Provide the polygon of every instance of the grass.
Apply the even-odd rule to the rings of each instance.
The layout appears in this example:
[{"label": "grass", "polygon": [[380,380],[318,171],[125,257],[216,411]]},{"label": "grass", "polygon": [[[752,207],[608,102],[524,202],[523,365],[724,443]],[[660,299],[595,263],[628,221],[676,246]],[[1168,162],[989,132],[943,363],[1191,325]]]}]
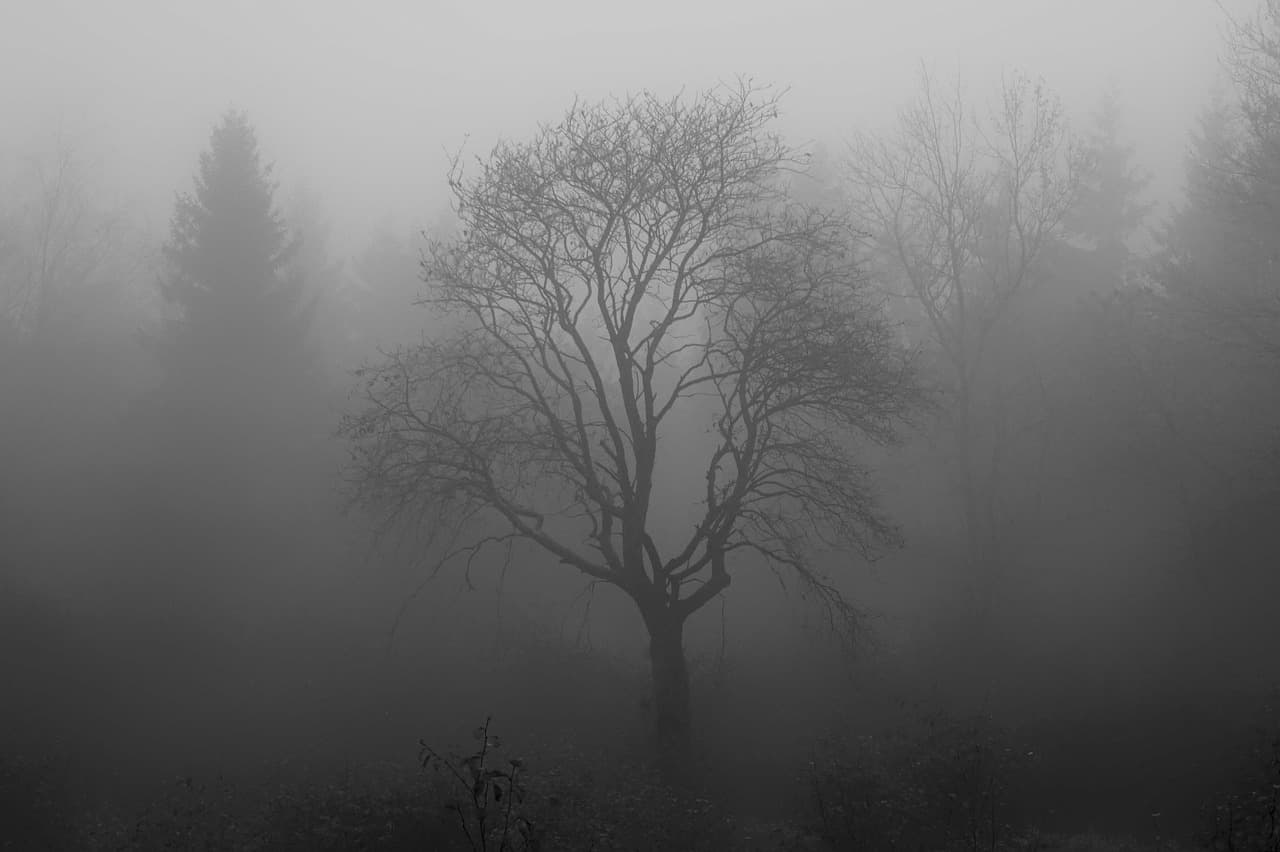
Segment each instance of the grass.
[{"label": "grass", "polygon": [[[316,850],[430,850],[472,852],[703,850],[710,852],[814,852],[821,850],[899,850],[921,852],[1187,852],[1193,848],[1237,852],[1278,852],[1280,835],[1275,829],[1276,791],[1280,791],[1280,748],[1259,752],[1258,771],[1243,789],[1207,811],[1201,846],[1092,835],[1044,835],[1010,817],[1003,798],[1025,766],[1006,733],[985,718],[953,718],[936,714],[917,718],[881,736],[821,743],[805,779],[811,808],[787,820],[767,822],[726,809],[705,788],[672,785],[642,759],[563,746],[545,748],[529,760],[508,750],[487,719],[461,751],[445,752],[423,742],[418,764],[369,766],[333,774],[312,773],[297,780],[253,784],[182,778],[167,784],[141,809],[79,807],[67,788],[65,767],[54,760],[0,759],[0,850],[242,850]],[[1237,831],[1223,831],[1222,818],[1229,811]]]}]

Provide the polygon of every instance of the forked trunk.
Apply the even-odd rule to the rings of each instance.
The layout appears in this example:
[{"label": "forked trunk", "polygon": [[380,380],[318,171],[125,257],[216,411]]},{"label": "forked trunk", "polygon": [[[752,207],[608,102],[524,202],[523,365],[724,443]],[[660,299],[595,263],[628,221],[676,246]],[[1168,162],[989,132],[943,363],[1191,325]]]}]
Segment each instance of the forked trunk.
[{"label": "forked trunk", "polygon": [[690,686],[682,638],[683,623],[664,612],[654,617],[645,617],[649,632],[655,730],[659,752],[665,757],[678,759],[687,755],[691,743],[690,730]]}]

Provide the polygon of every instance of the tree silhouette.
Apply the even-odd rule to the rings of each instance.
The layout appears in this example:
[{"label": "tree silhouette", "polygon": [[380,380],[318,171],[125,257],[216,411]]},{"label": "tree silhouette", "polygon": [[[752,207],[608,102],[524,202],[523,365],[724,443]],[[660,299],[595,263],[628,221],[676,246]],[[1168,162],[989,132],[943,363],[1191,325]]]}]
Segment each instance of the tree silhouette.
[{"label": "tree silhouette", "polygon": [[[854,611],[814,558],[814,546],[824,543],[868,554],[895,535],[877,509],[855,450],[860,439],[886,443],[914,400],[911,372],[852,258],[852,231],[836,214],[791,203],[784,189],[792,155],[767,127],[776,114],[776,96],[744,82],[685,100],[642,95],[595,105],[578,104],[529,142],[499,144],[473,177],[456,164],[450,178],[462,227],[459,238],[431,243],[425,263],[426,302],[453,320],[450,333],[407,349],[364,371],[363,408],[342,426],[353,445],[353,497],[393,519],[440,534],[439,566],[453,559],[473,560],[484,548],[527,541],[591,581],[614,585],[634,602],[648,631],[657,740],[664,752],[678,755],[690,737],[689,680],[682,639],[685,621],[729,587],[732,574],[755,563],[793,575],[824,604],[834,626],[848,626]],[[687,527],[668,530],[654,520],[661,501],[688,502]]]},{"label": "tree silhouette", "polygon": [[996,104],[987,116],[972,108],[957,81],[954,91],[944,91],[924,73],[919,97],[900,112],[896,128],[885,134],[858,134],[851,144],[849,162],[855,218],[873,236],[870,256],[883,283],[913,310],[920,336],[932,342],[954,450],[956,482],[967,539],[968,560],[986,599],[1000,574],[1002,559],[996,489],[1009,441],[994,427],[995,438],[984,441],[980,422],[1005,406],[1002,389],[993,379],[991,348],[1015,298],[1026,289],[1077,196],[1079,156],[1057,100],[1041,83],[1017,74],[1003,81]]},{"label": "tree silhouette", "polygon": [[202,379],[224,390],[274,384],[303,373],[312,365],[306,339],[316,306],[303,277],[287,273],[297,247],[276,207],[270,166],[262,164],[255,133],[244,112],[230,111],[212,132],[209,149],[201,154],[194,192],[178,196],[171,226],[171,234],[163,253],[167,269],[161,284],[162,293],[173,308],[166,365],[171,376],[179,386],[195,382],[203,394],[212,390]]},{"label": "tree silhouette", "polygon": [[200,155],[194,191],[177,197],[169,239],[163,249],[164,270],[158,285],[171,311],[155,348],[164,377],[156,394],[141,403],[143,458],[160,467],[157,473],[168,492],[176,488],[183,499],[168,501],[167,511],[198,497],[215,501],[200,514],[211,518],[210,511],[253,512],[248,501],[286,485],[285,464],[301,465],[306,445],[299,434],[316,432],[323,406],[323,371],[311,335],[320,295],[293,261],[299,248],[276,205],[270,166],[262,163],[255,133],[244,112],[231,111],[213,128],[208,149]]}]

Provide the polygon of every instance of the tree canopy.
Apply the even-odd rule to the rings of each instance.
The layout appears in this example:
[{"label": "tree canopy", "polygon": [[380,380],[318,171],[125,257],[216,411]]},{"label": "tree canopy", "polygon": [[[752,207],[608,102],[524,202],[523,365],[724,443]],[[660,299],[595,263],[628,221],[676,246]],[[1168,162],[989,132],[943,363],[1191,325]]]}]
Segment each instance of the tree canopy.
[{"label": "tree canopy", "polygon": [[[802,207],[787,197],[784,178],[796,159],[768,128],[777,111],[777,97],[747,83],[685,99],[641,95],[595,105],[579,104],[529,142],[501,142],[473,174],[457,162],[450,178],[463,230],[457,239],[432,242],[424,264],[425,302],[451,320],[451,331],[364,370],[363,409],[343,426],[353,443],[354,496],[400,520],[447,533],[441,560],[472,557],[485,546],[527,541],[591,580],[615,585],[634,601],[650,632],[659,738],[682,740],[688,733],[688,687],[680,638],[683,621],[725,590],[749,555],[800,578],[839,621],[852,615],[847,602],[811,556],[818,542],[853,546],[868,554],[894,534],[878,510],[855,448],[859,439],[886,443],[914,400],[911,369],[855,261],[853,232],[835,212]],[[692,514],[685,529],[658,530],[655,505],[664,497],[687,498]]]}]

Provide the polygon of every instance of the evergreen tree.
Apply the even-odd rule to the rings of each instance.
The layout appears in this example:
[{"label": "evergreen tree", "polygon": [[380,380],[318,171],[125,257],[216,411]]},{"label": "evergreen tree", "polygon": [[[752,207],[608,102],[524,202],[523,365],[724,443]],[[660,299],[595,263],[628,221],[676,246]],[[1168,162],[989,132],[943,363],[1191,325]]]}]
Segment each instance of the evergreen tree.
[{"label": "evergreen tree", "polygon": [[209,149],[202,154],[194,192],[178,197],[168,242],[163,250],[168,272],[161,285],[163,295],[176,310],[170,330],[166,367],[173,392],[193,391],[203,396],[255,389],[269,392],[302,379],[314,366],[308,340],[316,305],[304,277],[293,273],[290,263],[298,248],[275,205],[271,166],[261,162],[255,132],[243,112],[229,111],[212,133]]},{"label": "evergreen tree", "polygon": [[[1101,273],[1111,280],[1104,283],[1118,286],[1133,257],[1129,243],[1145,222],[1152,206],[1142,199],[1151,179],[1136,166],[1134,148],[1121,138],[1122,107],[1118,94],[1113,90],[1107,92],[1094,116],[1092,130],[1085,142],[1084,150],[1087,167],[1083,170],[1074,203],[1064,220],[1068,230],[1086,241]],[[1098,286],[1104,281],[1090,282]]]},{"label": "evergreen tree", "polygon": [[1187,322],[1219,342],[1274,362],[1280,355],[1280,288],[1275,241],[1280,217],[1280,3],[1268,1],[1253,20],[1231,26],[1225,63],[1235,83],[1232,100],[1220,99],[1204,115],[1187,162],[1187,202],[1174,215],[1165,233],[1156,275]]},{"label": "evergreen tree", "polygon": [[1230,104],[1218,102],[1205,113],[1187,160],[1187,201],[1173,214],[1162,235],[1162,250],[1155,265],[1155,275],[1189,326],[1219,342],[1273,358],[1280,356],[1280,305],[1274,236],[1280,226],[1280,182],[1274,176],[1280,169],[1280,156],[1267,155],[1272,146],[1251,136],[1249,125]]},{"label": "evergreen tree", "polygon": [[300,246],[277,209],[270,165],[262,163],[254,130],[242,112],[230,111],[213,130],[208,150],[201,154],[193,192],[178,196],[163,259],[166,266],[159,286],[172,311],[158,352],[164,379],[158,394],[142,408],[142,460],[158,466],[156,485],[174,497],[194,487],[199,499],[240,512],[255,511],[245,499],[270,502],[305,463],[304,437],[328,433],[322,370],[312,338],[319,298],[297,259]]},{"label": "evergreen tree", "polygon": [[[1280,228],[1280,134],[1262,116],[1260,83],[1241,86],[1234,101],[1220,96],[1203,114],[1186,162],[1186,198],[1162,230],[1160,251],[1152,262],[1152,275],[1161,288],[1149,298],[1146,323],[1152,330],[1139,339],[1153,353],[1143,387],[1174,450],[1165,454],[1187,470],[1179,474],[1181,500],[1187,508],[1185,526],[1201,540],[1191,550],[1202,571],[1221,562],[1220,554],[1248,541],[1254,553],[1274,553],[1277,545],[1264,539],[1274,525],[1269,521],[1247,530],[1248,519],[1265,512],[1273,518],[1280,492],[1276,461],[1280,458],[1280,396],[1274,370],[1280,354],[1280,282],[1274,238]],[[1267,23],[1280,8],[1268,8]]]}]

